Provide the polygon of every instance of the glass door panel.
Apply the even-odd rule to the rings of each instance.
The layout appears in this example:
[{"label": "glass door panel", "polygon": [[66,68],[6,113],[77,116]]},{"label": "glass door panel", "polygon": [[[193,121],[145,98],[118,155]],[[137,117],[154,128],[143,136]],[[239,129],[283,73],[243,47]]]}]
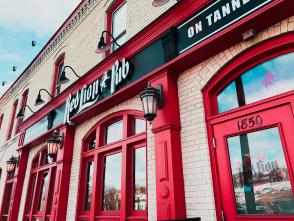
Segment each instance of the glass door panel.
[{"label": "glass door panel", "polygon": [[267,214],[271,215],[276,214],[281,214],[294,215],[294,203],[292,187],[291,186],[289,173],[284,154],[282,144],[280,138],[279,131],[277,127],[276,127],[239,135],[227,138],[227,142],[229,154],[236,204],[237,214]]},{"label": "glass door panel", "polygon": [[290,104],[251,114],[241,114],[229,120],[225,117],[223,121],[218,120],[212,123],[213,132],[216,146],[215,151],[219,181],[220,198],[225,217],[225,221],[231,221],[240,220],[244,221],[258,219],[259,221],[272,220],[294,220],[293,176],[294,154],[294,121],[292,109]]}]

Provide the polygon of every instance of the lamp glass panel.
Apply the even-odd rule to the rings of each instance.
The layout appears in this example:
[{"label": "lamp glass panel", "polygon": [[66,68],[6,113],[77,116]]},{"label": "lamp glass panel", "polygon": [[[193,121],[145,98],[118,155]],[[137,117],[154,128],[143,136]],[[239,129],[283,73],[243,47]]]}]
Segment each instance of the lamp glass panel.
[{"label": "lamp glass panel", "polygon": [[147,103],[148,113],[154,113],[153,110],[154,110],[153,105],[154,107],[154,96],[147,96]]},{"label": "lamp glass panel", "polygon": [[7,166],[7,171],[12,172],[14,171],[16,164],[17,163],[8,163]]},{"label": "lamp glass panel", "polygon": [[146,96],[142,98],[142,101],[144,114],[147,114],[148,113],[147,102],[147,96]]}]

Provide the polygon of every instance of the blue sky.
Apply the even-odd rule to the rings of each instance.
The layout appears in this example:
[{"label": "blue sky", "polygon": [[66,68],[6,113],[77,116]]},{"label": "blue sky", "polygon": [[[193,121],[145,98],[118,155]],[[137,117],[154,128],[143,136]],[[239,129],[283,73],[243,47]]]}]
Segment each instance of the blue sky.
[{"label": "blue sky", "polygon": [[31,44],[33,39],[43,45],[45,45],[52,36],[68,17],[81,1],[82,0],[10,0],[12,1],[2,0],[0,3],[0,95],[3,95],[10,85],[2,86],[2,81],[13,83],[22,72],[18,68],[16,72],[12,72],[12,67],[15,66],[24,70],[41,50],[42,46],[37,45],[33,48]]}]

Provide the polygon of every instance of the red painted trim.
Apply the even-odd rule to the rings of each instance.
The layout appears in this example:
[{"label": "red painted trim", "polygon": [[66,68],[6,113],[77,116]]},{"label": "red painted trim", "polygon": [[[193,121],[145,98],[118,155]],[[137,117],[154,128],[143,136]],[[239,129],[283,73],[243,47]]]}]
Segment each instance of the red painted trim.
[{"label": "red painted trim", "polygon": [[15,116],[18,103],[18,100],[16,100],[13,105],[13,109],[12,116],[10,124],[9,131],[7,139],[8,140],[11,138],[13,126],[14,124]]},{"label": "red painted trim", "polygon": [[[112,35],[112,20],[113,14],[122,4],[126,2],[126,0],[119,0],[115,2],[111,8],[107,13],[107,31],[111,33]],[[109,34],[106,34],[106,43],[111,46],[111,38]],[[110,50],[108,50],[107,52],[106,50],[105,56],[109,56],[110,54]]]},{"label": "red painted trim", "polygon": [[216,101],[216,95],[237,76],[245,72],[251,68],[269,59],[294,51],[294,32],[286,35],[277,37],[273,39],[269,40],[262,44],[256,46],[235,58],[220,71],[217,76],[213,78],[211,82],[207,85],[203,92],[205,113],[208,137],[209,148],[213,182],[214,193],[215,197],[217,220],[222,220],[222,216],[221,209],[222,209],[220,191],[218,172],[215,151],[213,147],[212,138],[214,137],[212,128],[212,124],[223,122],[249,113],[253,111],[255,112],[271,108],[289,102],[289,96],[294,95],[293,91],[282,94],[241,107],[219,114]]},{"label": "red painted trim", "polygon": [[[28,89],[23,93],[22,98],[22,102],[21,106],[22,110],[22,113],[25,114],[25,109],[26,107],[22,105],[26,105],[27,103],[27,101],[29,89]],[[18,126],[23,122],[23,118],[21,119],[19,119],[17,125],[17,129],[16,134],[20,133],[18,132],[20,131]]]},{"label": "red painted trim", "polygon": [[[86,151],[82,150],[81,156],[82,160],[81,160],[78,197],[78,201],[76,210],[77,212],[76,220],[87,219],[93,219],[96,217],[106,218],[112,216],[120,217],[125,220],[127,216],[135,216],[140,215],[143,219],[147,220],[147,211],[132,212],[129,208],[132,201],[130,198],[130,187],[132,168],[132,155],[131,150],[139,147],[146,146],[146,131],[132,136],[132,127],[129,125],[133,122],[132,119],[137,118],[143,119],[143,113],[135,110],[124,110],[112,114],[102,119],[90,129],[83,139],[83,146],[87,146],[88,142],[93,139],[93,135],[96,134],[96,142],[94,150]],[[103,176],[102,176],[104,157],[118,152],[122,152],[122,167],[121,204],[121,211],[101,211],[102,186]],[[87,166],[87,162],[91,161],[94,160],[93,178],[92,189],[91,211],[84,211],[85,180],[86,178],[85,173]],[[115,122],[122,119],[123,119],[123,138],[121,140],[104,145],[105,128]]]},{"label": "red painted trim", "polygon": [[55,69],[53,81],[51,96],[54,97],[55,97],[56,88],[58,81],[57,83],[58,79],[58,76],[59,66],[63,61],[64,63],[64,59],[65,55],[64,55],[60,58],[59,58],[55,64]]},{"label": "red painted trim", "polygon": [[2,126],[4,115],[4,114],[2,114],[0,118],[0,131]]},{"label": "red painted trim", "polygon": [[[278,0],[263,9],[256,12],[247,18],[241,21],[229,28],[221,32],[184,53],[172,61],[153,71],[144,77],[90,108],[81,113],[73,118],[74,122],[79,123],[97,114],[97,110],[102,111],[115,105],[139,93],[146,84],[148,78],[152,77],[167,67],[179,73],[210,57],[219,52],[224,50],[237,43],[241,40],[240,34],[254,26],[258,32],[283,19],[291,16],[292,12],[290,9],[293,3],[286,0]],[[200,1],[186,0],[178,3],[132,38],[125,44],[103,60],[91,70],[80,78],[78,81],[70,86],[59,95],[57,99],[53,99],[35,114],[24,122],[20,127],[23,130],[29,127],[44,117],[50,110],[55,109],[64,103],[70,93],[75,94],[78,89],[82,88],[85,83],[89,84],[98,78],[102,76],[104,72],[109,70],[113,64],[117,59],[121,60],[124,57],[128,58],[131,57],[159,38],[160,34],[173,25],[177,25],[183,21],[188,17],[212,1],[210,0],[204,0]],[[207,49],[213,47],[213,51]],[[271,16],[275,14],[280,16]],[[230,41],[226,41],[229,37]],[[284,13],[278,13],[282,11]]]}]

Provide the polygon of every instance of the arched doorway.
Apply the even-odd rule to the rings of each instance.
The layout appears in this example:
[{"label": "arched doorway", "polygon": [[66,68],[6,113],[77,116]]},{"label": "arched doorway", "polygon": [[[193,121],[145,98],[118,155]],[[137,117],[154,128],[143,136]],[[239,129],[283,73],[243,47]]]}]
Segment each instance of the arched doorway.
[{"label": "arched doorway", "polygon": [[219,74],[207,87],[204,91],[205,107],[211,154],[216,204],[218,215],[222,210],[222,215],[225,221],[246,220],[294,220],[294,199],[293,195],[294,185],[293,179],[294,165],[294,135],[294,120],[293,116],[294,104],[294,59],[294,34],[289,35],[274,39],[256,47],[240,56],[225,67]]}]

